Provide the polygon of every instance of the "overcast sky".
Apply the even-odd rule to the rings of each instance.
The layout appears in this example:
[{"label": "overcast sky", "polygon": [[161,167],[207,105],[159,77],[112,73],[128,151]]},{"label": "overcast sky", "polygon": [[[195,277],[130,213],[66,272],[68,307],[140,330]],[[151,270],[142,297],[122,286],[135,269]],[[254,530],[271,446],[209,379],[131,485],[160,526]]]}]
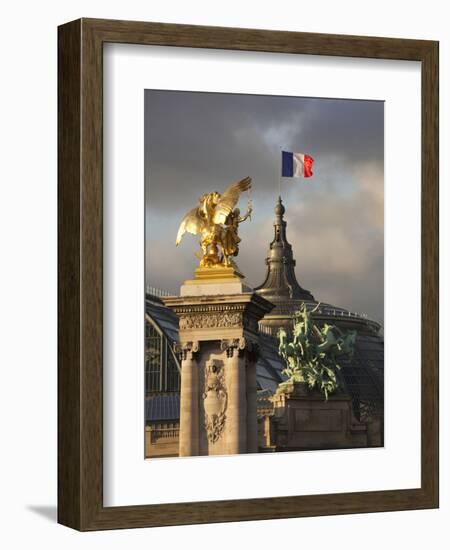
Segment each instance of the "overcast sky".
[{"label": "overcast sky", "polygon": [[[299,283],[312,292],[316,299],[368,315],[383,322],[384,283],[384,192],[383,169],[384,133],[384,102],[364,101],[145,90],[146,284],[177,293],[184,280],[192,277],[198,261],[193,254],[198,248],[198,238],[186,233],[179,248],[175,247],[176,232],[184,214],[195,205],[203,192],[222,191],[228,184],[247,175],[252,177],[253,218],[240,226],[241,245],[237,262],[251,287],[263,283],[266,270],[265,259],[273,233],[273,209],[277,198],[280,167],[280,145],[284,150],[307,153],[314,158],[313,177],[307,179],[283,178],[281,194],[286,208],[287,233],[297,261],[296,272]],[[247,198],[245,193],[238,205],[245,212]]]}]

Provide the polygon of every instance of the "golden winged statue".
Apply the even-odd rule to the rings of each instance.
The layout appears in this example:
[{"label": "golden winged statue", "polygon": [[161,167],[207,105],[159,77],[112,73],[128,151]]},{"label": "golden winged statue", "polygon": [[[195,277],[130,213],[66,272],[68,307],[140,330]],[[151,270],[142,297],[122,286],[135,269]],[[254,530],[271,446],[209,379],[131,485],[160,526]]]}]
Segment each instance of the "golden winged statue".
[{"label": "golden winged statue", "polygon": [[215,192],[207,193],[200,197],[198,205],[186,214],[180,225],[175,244],[179,245],[184,234],[188,232],[194,235],[201,234],[200,244],[202,251],[200,259],[200,267],[209,267],[220,264],[227,267],[235,265],[231,257],[238,256],[240,239],[238,235],[238,225],[251,216],[252,208],[250,199],[248,204],[246,213],[242,218],[239,209],[235,208],[242,192],[251,190],[251,177],[246,177],[229,185],[222,194]]}]

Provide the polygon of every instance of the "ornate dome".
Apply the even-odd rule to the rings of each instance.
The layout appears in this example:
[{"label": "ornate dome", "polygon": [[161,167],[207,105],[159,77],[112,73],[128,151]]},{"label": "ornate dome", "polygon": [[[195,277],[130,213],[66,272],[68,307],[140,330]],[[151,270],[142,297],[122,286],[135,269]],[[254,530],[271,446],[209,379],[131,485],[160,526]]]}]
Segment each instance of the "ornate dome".
[{"label": "ornate dome", "polygon": [[[269,252],[266,259],[267,271],[265,280],[261,285],[255,288],[255,292],[276,305],[275,307],[260,323],[263,332],[276,336],[277,329],[282,326],[288,329],[294,312],[298,310],[302,303],[306,303],[308,309],[313,309],[319,304],[310,291],[305,289],[298,283],[295,272],[296,261],[294,258],[291,244],[287,241],[287,223],[284,218],[286,210],[280,196],[275,207],[274,232],[274,237],[269,246]],[[317,321],[331,321],[344,328],[355,329],[361,333],[378,334],[380,330],[380,324],[363,315],[351,312],[344,308],[321,302],[317,312],[313,315]]]},{"label": "ornate dome", "polygon": [[310,301],[315,301],[311,293],[300,286],[296,278],[295,269],[296,262],[293,256],[292,247],[287,240],[286,231],[287,224],[284,218],[285,209],[280,196],[275,207],[274,234],[274,239],[270,244],[269,253],[266,259],[267,270],[266,279],[260,286],[254,289],[257,293],[277,306],[279,304],[290,303],[291,300]]}]

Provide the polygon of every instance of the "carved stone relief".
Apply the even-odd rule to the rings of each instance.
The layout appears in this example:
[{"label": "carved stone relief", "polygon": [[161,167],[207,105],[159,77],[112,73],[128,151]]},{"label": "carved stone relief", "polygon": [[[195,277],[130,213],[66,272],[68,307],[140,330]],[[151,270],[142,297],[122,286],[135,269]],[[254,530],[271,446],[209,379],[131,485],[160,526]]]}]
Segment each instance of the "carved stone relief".
[{"label": "carved stone relief", "polygon": [[217,361],[211,361],[205,365],[205,377],[203,399],[203,403],[205,415],[205,428],[208,440],[212,443],[216,443],[222,435],[225,426],[226,418],[226,413],[228,401],[228,395],[225,383],[225,374],[223,366]]},{"label": "carved stone relief", "polygon": [[207,328],[218,328],[237,327],[242,326],[242,314],[239,312],[223,312],[225,313],[205,314],[197,314],[183,315],[180,319],[179,324],[180,330]]}]

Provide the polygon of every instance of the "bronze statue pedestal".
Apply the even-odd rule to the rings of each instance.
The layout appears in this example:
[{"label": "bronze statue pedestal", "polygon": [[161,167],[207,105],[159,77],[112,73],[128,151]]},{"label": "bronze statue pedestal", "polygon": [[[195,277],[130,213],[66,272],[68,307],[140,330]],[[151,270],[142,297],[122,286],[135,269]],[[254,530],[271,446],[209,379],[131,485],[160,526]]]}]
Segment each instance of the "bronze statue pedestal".
[{"label": "bronze statue pedestal", "polygon": [[271,439],[277,451],[311,450],[364,447],[368,447],[367,426],[356,421],[352,412],[351,399],[347,394],[338,391],[326,399],[317,391],[309,392],[304,383],[287,383],[273,397],[274,411],[271,424]]}]

